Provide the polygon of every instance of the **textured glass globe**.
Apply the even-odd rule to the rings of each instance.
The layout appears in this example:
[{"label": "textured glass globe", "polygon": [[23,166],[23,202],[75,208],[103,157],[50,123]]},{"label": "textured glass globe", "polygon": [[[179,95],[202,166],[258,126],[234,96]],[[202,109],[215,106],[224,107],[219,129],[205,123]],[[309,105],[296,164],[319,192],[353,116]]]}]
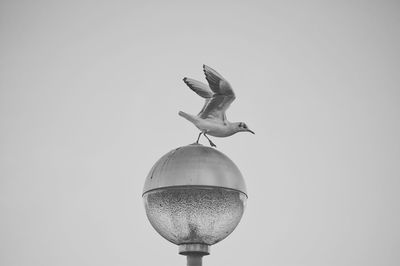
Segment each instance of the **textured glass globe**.
[{"label": "textured glass globe", "polygon": [[196,144],[175,149],[163,156],[152,168],[146,180],[144,189],[143,198],[148,219],[157,232],[168,240],[177,245],[188,244],[199,244],[212,245],[222,240],[230,234],[238,224],[243,214],[247,198],[244,180],[238,168],[228,157],[215,149]]},{"label": "textured glass globe", "polygon": [[168,188],[155,190],[144,195],[144,199],[146,211],[149,220],[158,233],[171,242],[178,245],[182,244],[199,243],[210,245],[217,243],[229,235],[235,228],[239,222],[243,214],[246,198],[244,193],[234,190],[222,188],[204,187],[182,187],[180,188]]}]

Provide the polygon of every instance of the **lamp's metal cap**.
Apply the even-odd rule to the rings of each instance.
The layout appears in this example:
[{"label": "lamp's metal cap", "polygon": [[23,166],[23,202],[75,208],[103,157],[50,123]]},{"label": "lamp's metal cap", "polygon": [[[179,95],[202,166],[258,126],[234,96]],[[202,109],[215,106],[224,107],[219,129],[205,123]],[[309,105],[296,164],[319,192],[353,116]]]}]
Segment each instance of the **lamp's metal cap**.
[{"label": "lamp's metal cap", "polygon": [[239,169],[226,155],[216,149],[197,144],[191,144],[173,150],[160,158],[152,168],[146,179],[144,187],[143,194],[149,191],[161,188],[170,187],[193,186],[198,186],[221,187],[241,191],[247,195],[246,185]]}]

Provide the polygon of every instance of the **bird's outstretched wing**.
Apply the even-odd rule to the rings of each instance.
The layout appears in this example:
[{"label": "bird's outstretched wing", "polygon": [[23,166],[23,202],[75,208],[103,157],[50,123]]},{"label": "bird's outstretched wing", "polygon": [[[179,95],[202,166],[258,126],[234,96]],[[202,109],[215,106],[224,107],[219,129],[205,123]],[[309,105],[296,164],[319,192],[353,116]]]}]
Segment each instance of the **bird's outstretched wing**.
[{"label": "bird's outstretched wing", "polygon": [[209,101],[200,113],[199,116],[202,118],[213,118],[219,119],[224,122],[226,120],[225,111],[229,108],[230,104],[234,101],[235,97],[233,90],[228,82],[217,72],[213,69],[203,64],[203,68],[206,78],[213,93],[211,100]]},{"label": "bird's outstretched wing", "polygon": [[214,94],[209,87],[209,86],[199,81],[189,78],[185,77],[183,80],[187,86],[191,89],[197,94],[202,97],[205,98],[205,104],[204,104],[202,109],[199,113],[198,116],[201,116],[202,113],[208,105],[212,98]]},{"label": "bird's outstretched wing", "polygon": [[209,86],[199,81],[189,78],[185,77],[183,80],[187,86],[200,96],[204,98],[212,98],[213,94],[214,94],[213,91],[210,90]]}]

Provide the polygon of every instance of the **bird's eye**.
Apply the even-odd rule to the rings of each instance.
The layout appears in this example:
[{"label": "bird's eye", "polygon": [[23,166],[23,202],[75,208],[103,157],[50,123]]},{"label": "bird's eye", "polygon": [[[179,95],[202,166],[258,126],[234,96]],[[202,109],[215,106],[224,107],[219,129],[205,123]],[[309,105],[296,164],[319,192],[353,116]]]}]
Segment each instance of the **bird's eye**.
[{"label": "bird's eye", "polygon": [[247,129],[247,125],[245,124],[243,124],[243,128]]}]

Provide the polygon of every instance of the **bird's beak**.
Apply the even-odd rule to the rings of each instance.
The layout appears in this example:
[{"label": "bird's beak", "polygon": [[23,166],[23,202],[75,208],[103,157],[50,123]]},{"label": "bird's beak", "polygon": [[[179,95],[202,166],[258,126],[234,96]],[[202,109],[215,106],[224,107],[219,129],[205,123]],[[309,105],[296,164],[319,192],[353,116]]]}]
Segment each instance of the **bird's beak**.
[{"label": "bird's beak", "polygon": [[249,132],[253,134],[255,134],[252,130],[248,129],[247,128],[247,132]]}]

